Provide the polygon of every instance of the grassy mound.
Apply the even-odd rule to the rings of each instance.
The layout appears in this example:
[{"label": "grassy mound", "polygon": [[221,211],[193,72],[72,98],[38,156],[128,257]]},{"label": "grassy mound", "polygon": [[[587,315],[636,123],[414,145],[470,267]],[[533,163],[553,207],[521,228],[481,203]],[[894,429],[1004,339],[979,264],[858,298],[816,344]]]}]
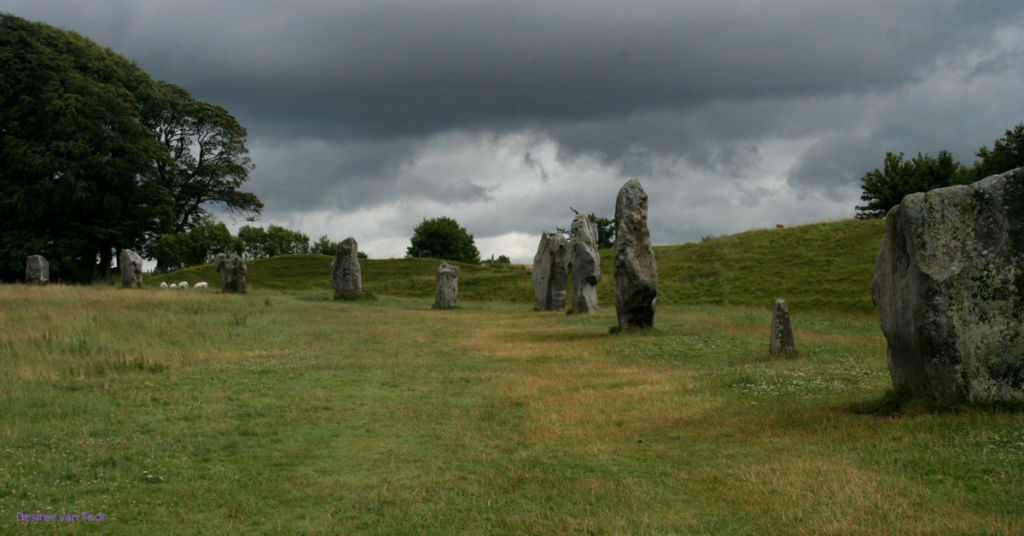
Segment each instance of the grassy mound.
[{"label": "grassy mound", "polygon": [[[875,220],[819,223],[784,229],[755,230],[698,243],[654,247],[659,270],[659,304],[726,304],[768,306],[778,297],[786,298],[792,308],[803,310],[826,310],[865,314],[874,313],[869,291],[875,257],[884,229],[884,221]],[[248,262],[247,282],[254,288],[276,290],[331,290],[329,282],[332,257],[319,255],[288,255]],[[440,261],[432,259],[361,260],[364,290],[380,295],[428,298],[434,297],[436,270]],[[461,269],[460,300],[489,300],[528,303],[534,300],[529,268],[517,266],[487,267],[458,263]],[[219,287],[220,279],[210,264],[150,278],[145,283],[151,286],[164,282],[209,282],[212,287]],[[598,288],[600,303],[613,308],[613,251],[605,249],[602,254],[602,275]]]}]

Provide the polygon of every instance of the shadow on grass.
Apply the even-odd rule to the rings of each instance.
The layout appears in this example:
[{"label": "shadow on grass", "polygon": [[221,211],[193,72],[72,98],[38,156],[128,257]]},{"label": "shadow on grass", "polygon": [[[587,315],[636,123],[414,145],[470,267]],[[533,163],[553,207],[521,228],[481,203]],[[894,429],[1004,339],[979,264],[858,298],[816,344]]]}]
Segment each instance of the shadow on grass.
[{"label": "shadow on grass", "polygon": [[952,403],[946,403],[940,402],[927,395],[919,395],[904,391],[889,390],[880,399],[854,403],[849,406],[848,411],[853,414],[874,416],[885,418],[912,417],[928,414],[1001,413],[1024,413],[1024,402],[1006,401],[974,402],[964,401]]}]

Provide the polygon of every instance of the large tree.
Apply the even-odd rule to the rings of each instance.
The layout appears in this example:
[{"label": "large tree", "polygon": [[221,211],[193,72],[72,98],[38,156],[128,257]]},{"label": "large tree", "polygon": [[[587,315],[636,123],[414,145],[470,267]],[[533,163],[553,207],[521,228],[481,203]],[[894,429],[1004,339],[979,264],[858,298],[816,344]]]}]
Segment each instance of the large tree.
[{"label": "large tree", "polygon": [[920,154],[909,160],[904,160],[904,154],[886,153],[882,170],[876,169],[862,176],[862,200],[868,202],[864,205],[856,207],[860,218],[884,217],[890,209],[900,203],[904,196],[962,182],[961,178],[967,174],[966,168],[952,158],[951,154],[946,151],[940,151],[937,157],[932,157],[927,154]]},{"label": "large tree", "polygon": [[155,90],[154,82],[137,65],[77,34],[0,13],[0,215],[0,277],[22,276],[26,256],[40,253],[48,258],[54,277],[82,282],[95,274],[97,256],[107,269],[116,249],[139,246],[156,232],[152,216],[170,213],[167,193],[147,179],[150,170],[166,153],[140,119],[140,102]]},{"label": "large tree", "polygon": [[446,217],[439,217],[424,221],[415,228],[410,247],[407,250],[407,256],[417,258],[434,258],[476,264],[480,264],[480,254],[475,245],[473,235],[468,233],[465,228],[459,226],[456,220]]},{"label": "large tree", "polygon": [[255,167],[251,163],[245,143],[248,131],[223,107],[196,100],[185,90],[172,84],[158,82],[158,90],[144,108],[144,123],[151,129],[170,155],[168,160],[156,162],[156,178],[174,197],[174,217],[163,222],[162,232],[182,233],[206,221],[211,215],[206,207],[211,204],[217,205],[232,216],[240,216],[252,221],[259,216],[264,205],[254,194],[238,190]]}]

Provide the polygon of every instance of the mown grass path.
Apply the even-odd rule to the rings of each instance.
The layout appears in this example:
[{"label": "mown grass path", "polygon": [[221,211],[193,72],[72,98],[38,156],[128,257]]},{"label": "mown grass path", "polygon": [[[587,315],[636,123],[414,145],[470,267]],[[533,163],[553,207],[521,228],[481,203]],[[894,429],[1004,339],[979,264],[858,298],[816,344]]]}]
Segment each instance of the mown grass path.
[{"label": "mown grass path", "polygon": [[[1024,528],[1024,415],[1010,408],[908,406],[896,414],[850,410],[884,407],[889,383],[877,318],[792,311],[800,357],[790,360],[767,360],[768,309],[706,305],[659,308],[655,330],[611,336],[612,307],[592,316],[532,312],[528,305],[468,301],[454,311],[430,311],[430,299],[383,297],[376,302],[334,303],[326,291],[254,292],[246,296],[68,287],[37,288],[3,285],[0,293],[0,534],[1020,534]],[[16,522],[16,512],[105,513],[105,522]]]}]

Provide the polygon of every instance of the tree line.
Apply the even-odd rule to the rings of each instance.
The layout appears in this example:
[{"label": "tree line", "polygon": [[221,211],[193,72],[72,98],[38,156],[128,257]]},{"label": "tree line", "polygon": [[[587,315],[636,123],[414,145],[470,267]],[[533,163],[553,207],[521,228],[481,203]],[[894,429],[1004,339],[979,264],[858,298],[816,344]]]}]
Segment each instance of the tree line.
[{"label": "tree line", "polygon": [[858,219],[883,217],[907,195],[943,187],[973,183],[986,177],[1024,166],[1024,121],[993,143],[992,150],[984,145],[975,152],[977,159],[970,167],[955,161],[950,153],[943,150],[935,157],[921,153],[908,160],[903,153],[886,152],[882,168],[868,172],[862,178],[862,199],[867,204],[856,207]]},{"label": "tree line", "polygon": [[22,277],[27,256],[40,253],[50,261],[51,277],[78,282],[110,277],[111,262],[122,249],[133,249],[167,267],[171,266],[156,253],[171,249],[172,240],[162,241],[162,237],[184,234],[211,221],[208,207],[215,206],[231,215],[253,221],[259,217],[264,205],[255,195],[239,190],[254,167],[247,155],[246,130],[225,108],[194,99],[184,88],[154,80],[134,62],[75,33],[0,12],[0,280]]}]

